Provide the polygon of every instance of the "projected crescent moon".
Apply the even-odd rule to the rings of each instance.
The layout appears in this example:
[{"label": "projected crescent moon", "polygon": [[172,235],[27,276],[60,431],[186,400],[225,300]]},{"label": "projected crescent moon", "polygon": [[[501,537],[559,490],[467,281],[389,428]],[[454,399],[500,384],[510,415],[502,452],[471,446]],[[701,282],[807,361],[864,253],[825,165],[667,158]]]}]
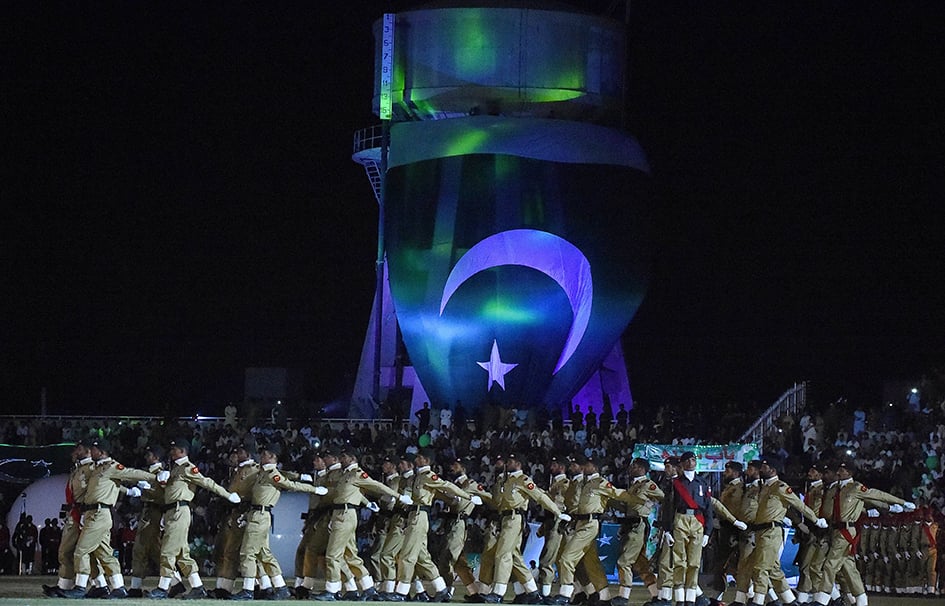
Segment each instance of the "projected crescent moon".
[{"label": "projected crescent moon", "polygon": [[568,241],[548,232],[526,229],[504,231],[488,237],[477,243],[464,254],[452,269],[444,287],[440,305],[440,316],[458,287],[475,274],[491,268],[507,265],[525,266],[541,272],[552,278],[566,292],[573,314],[573,320],[564,347],[555,367],[553,375],[561,369],[575,352],[583,337],[590,319],[593,296],[593,285],[590,264],[582,252]]}]

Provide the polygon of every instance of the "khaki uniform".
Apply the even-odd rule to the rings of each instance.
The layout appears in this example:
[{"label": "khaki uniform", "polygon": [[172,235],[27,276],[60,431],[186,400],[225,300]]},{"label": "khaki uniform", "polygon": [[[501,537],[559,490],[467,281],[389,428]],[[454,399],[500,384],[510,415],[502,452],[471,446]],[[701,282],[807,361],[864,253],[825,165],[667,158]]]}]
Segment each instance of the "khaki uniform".
[{"label": "khaki uniform", "polygon": [[784,542],[782,523],[789,508],[793,508],[814,524],[818,519],[817,514],[805,505],[789,485],[775,477],[763,481],[759,492],[757,512],[749,528],[755,532],[755,546],[749,562],[757,604],[759,597],[763,604],[768,589],[773,586],[779,595],[791,595],[786,601],[794,600],[780,565],[779,558]]},{"label": "khaki uniform", "polygon": [[178,567],[185,578],[199,573],[199,565],[190,557],[188,538],[191,521],[190,503],[194,496],[196,487],[204,488],[224,498],[228,497],[229,493],[210,478],[203,476],[195,465],[185,456],[174,462],[169,471],[170,475],[165,484],[164,491],[165,502],[163,509],[164,532],[162,537],[160,554],[162,578],[172,578]]},{"label": "khaki uniform", "polygon": [[[747,594],[751,584],[751,555],[755,547],[755,538],[753,530],[742,531],[739,543],[739,556],[736,574],[736,593]],[[741,501],[741,510],[738,516],[740,520],[754,520],[758,509],[758,499],[760,491],[760,480],[755,480],[743,485]]]},{"label": "khaki uniform", "polygon": [[[566,538],[562,547],[558,562],[560,583],[562,587],[571,587],[574,582],[575,570],[579,563],[583,564],[594,591],[601,591],[609,586],[598,556],[596,540],[600,529],[600,517],[610,499],[619,499],[631,504],[641,504],[645,501],[641,497],[627,494],[625,490],[614,487],[610,482],[595,473],[585,479],[580,492],[580,499],[575,510],[570,513],[574,522],[574,533]],[[561,594],[570,597],[566,591]]]},{"label": "khaki uniform", "polygon": [[854,596],[858,596],[866,592],[855,564],[853,553],[855,549],[857,532],[856,523],[864,509],[864,504],[871,503],[904,504],[903,500],[888,493],[875,489],[870,489],[852,479],[835,483],[825,494],[823,508],[831,512],[829,519],[832,530],[829,549],[825,558],[823,577],[818,592],[818,601],[823,604],[825,594],[829,595],[840,571],[849,579],[850,585],[847,589]]},{"label": "khaki uniform", "polygon": [[[74,580],[76,571],[75,567],[74,552],[80,533],[81,508],[84,503],[85,494],[94,465],[92,458],[87,458],[75,463],[70,473],[66,488],[66,503],[67,513],[64,523],[58,552],[59,566],[58,576],[62,579]],[[100,571],[98,561],[93,559],[91,563],[91,576],[96,577]]]},{"label": "khaki uniform", "polygon": [[429,532],[429,515],[434,497],[439,494],[443,498],[456,497],[469,500],[471,495],[454,484],[440,478],[429,469],[428,465],[415,469],[415,474],[410,483],[410,493],[414,504],[407,507],[408,513],[404,538],[397,570],[398,582],[396,592],[405,596],[409,591],[410,584],[416,574],[422,579],[430,581],[440,578],[439,572],[432,560],[427,545],[427,536]]},{"label": "khaki uniform", "polygon": [[91,575],[91,561],[93,557],[99,561],[106,575],[110,577],[121,574],[120,564],[114,556],[110,541],[113,522],[111,510],[117,500],[119,492],[119,482],[134,482],[142,480],[152,482],[156,480],[155,476],[142,470],[127,468],[109,457],[95,462],[90,474],[83,501],[81,530],[74,552],[74,565],[77,577],[77,585],[86,586],[80,580],[79,575]]},{"label": "khaki uniform", "polygon": [[[516,569],[527,568],[522,558],[521,549],[526,514],[529,499],[557,517],[562,513],[556,504],[542,489],[537,486],[532,478],[519,470],[507,473],[497,498],[493,495],[495,506],[499,516],[500,527],[496,542],[493,581],[493,587],[507,585],[512,573],[514,561]],[[523,585],[533,577],[519,580]],[[495,593],[504,594],[496,589]]]},{"label": "khaki uniform", "polygon": [[356,532],[358,523],[357,508],[364,502],[364,492],[398,498],[398,494],[390,488],[372,478],[354,463],[341,472],[336,485],[331,488],[325,500],[330,500],[331,508],[328,525],[328,537],[325,549],[326,573],[326,591],[335,592],[340,591],[343,567],[345,562],[356,579],[365,579],[365,590],[373,585],[373,580],[358,553],[356,538]]},{"label": "khaki uniform", "polygon": [[638,572],[646,588],[656,583],[656,578],[650,569],[649,561],[646,555],[646,542],[650,531],[649,517],[653,509],[654,502],[663,500],[665,495],[658,485],[645,476],[639,476],[632,480],[626,492],[629,497],[639,500],[635,502],[629,502],[626,506],[627,515],[621,522],[621,533],[622,537],[621,550],[617,563],[618,581],[628,594],[633,581],[633,571]]},{"label": "khaki uniform", "polygon": [[[470,585],[476,580],[468,564],[465,547],[467,535],[467,520],[476,506],[469,500],[453,496],[448,501],[448,510],[441,514],[445,527],[445,538],[443,551],[437,559],[437,566],[441,576],[450,583],[457,575],[466,587]],[[454,483],[469,494],[475,494],[484,492],[484,487],[466,476],[462,475],[456,479]]]},{"label": "khaki uniform", "polygon": [[938,530],[938,523],[933,521],[922,521],[920,525],[919,540],[920,551],[922,555],[920,556],[919,577],[919,587],[924,587],[925,594],[936,594],[937,590],[937,577],[936,564],[938,555],[937,550],[936,538]]},{"label": "khaki uniform", "polygon": [[228,491],[240,495],[241,502],[237,504],[228,503],[229,511],[221,523],[218,538],[220,544],[220,557],[217,569],[218,576],[231,580],[235,579],[238,575],[240,563],[240,548],[242,543],[246,521],[245,515],[252,501],[252,494],[257,475],[260,470],[259,464],[252,459],[248,459],[232,469],[228,484]]},{"label": "khaki uniform", "polygon": [[[386,583],[385,589],[388,593],[393,592],[397,577],[397,560],[403,545],[407,515],[407,510],[398,500],[392,499],[388,507],[387,520],[382,538],[378,538],[379,550],[376,554],[378,574]],[[415,472],[411,469],[391,481],[389,486],[400,495],[412,495],[412,481]]]},{"label": "khaki uniform", "polygon": [[[798,554],[796,560],[799,571],[799,577],[796,589],[799,594],[808,594],[820,585],[820,578],[822,574],[823,560],[826,554],[828,532],[809,525],[803,524],[808,530],[804,533],[799,516],[792,516],[796,526],[795,536],[799,543]],[[822,510],[823,496],[825,487],[822,480],[817,480],[810,483],[803,499],[805,505],[822,517]]]},{"label": "khaki uniform", "polygon": [[[401,528],[403,516],[398,512],[400,503],[396,499],[388,498],[379,500],[380,511],[376,512],[373,517],[374,529],[373,533],[374,545],[369,562],[372,571],[377,580],[394,580],[396,573],[396,564],[390,569],[389,564],[394,562],[393,557],[383,562],[384,546],[391,531],[391,522],[395,516],[401,518]],[[401,475],[395,471],[385,477],[382,482],[394,491],[400,494]]]},{"label": "khaki uniform", "polygon": [[[160,553],[162,510],[164,499],[164,490],[162,486],[154,482],[149,489],[143,490],[141,495],[142,509],[135,535],[135,539],[132,550],[132,576],[141,579],[145,578],[152,567],[157,568],[160,564]],[[155,463],[149,467],[148,472],[156,474],[163,469],[161,463]]]},{"label": "khaki uniform", "polygon": [[281,576],[282,572],[279,563],[271,551],[269,544],[269,536],[272,520],[272,510],[279,500],[280,492],[285,490],[315,494],[316,486],[287,479],[274,462],[263,466],[255,475],[251,491],[251,503],[245,515],[246,521],[241,544],[239,548],[240,572],[244,579],[254,579],[262,572],[271,577]]},{"label": "khaki uniform", "polygon": [[[719,530],[717,550],[717,570],[720,576],[720,588],[724,589],[726,585],[726,575],[731,572],[734,576],[737,567],[739,538],[741,532],[730,523],[722,521],[719,525]],[[719,502],[735,515],[740,515],[742,508],[742,495],[744,491],[743,483],[741,477],[736,477],[727,483],[719,496]]]},{"label": "khaki uniform", "polygon": [[[562,542],[563,534],[560,529],[561,524],[556,516],[546,514],[545,519],[538,532],[545,539],[539,560],[539,582],[543,587],[549,587],[553,584],[555,576],[555,567]],[[567,511],[565,496],[570,484],[566,474],[562,473],[554,477],[547,492],[548,496],[553,500],[560,510]]]}]

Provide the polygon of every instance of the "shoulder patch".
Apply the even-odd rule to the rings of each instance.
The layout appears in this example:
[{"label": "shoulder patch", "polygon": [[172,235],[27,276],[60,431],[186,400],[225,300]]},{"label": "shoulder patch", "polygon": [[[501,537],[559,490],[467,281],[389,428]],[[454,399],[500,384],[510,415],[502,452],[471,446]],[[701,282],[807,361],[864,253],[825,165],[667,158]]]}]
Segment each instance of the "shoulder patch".
[{"label": "shoulder patch", "polygon": [[191,469],[191,472],[198,475],[200,474],[200,471],[198,467],[197,466],[193,466]]},{"label": "shoulder patch", "polygon": [[649,486],[649,490],[655,490],[657,487],[655,483],[651,483]]},{"label": "shoulder patch", "polygon": [[124,465],[119,463],[116,468],[119,470],[123,470],[125,469]]},{"label": "shoulder patch", "polygon": [[276,475],[274,476],[273,477],[273,481],[277,483],[281,481],[281,476],[277,475]]},{"label": "shoulder patch", "polygon": [[786,488],[786,492],[789,494],[793,493],[793,491],[791,487],[789,486]]},{"label": "shoulder patch", "polygon": [[531,482],[529,482],[526,486],[526,487],[528,490],[532,490],[535,488],[535,484]]},{"label": "shoulder patch", "polygon": [[363,479],[367,479],[369,476],[370,475],[366,472],[363,472],[362,470],[361,476]]},{"label": "shoulder patch", "polygon": [[485,489],[485,488],[482,484],[478,484],[477,486],[477,490],[482,491],[486,490]]},{"label": "shoulder patch", "polygon": [[608,488],[613,488],[613,484],[610,482],[608,482],[606,486]]},{"label": "shoulder patch", "polygon": [[432,474],[431,477],[432,480],[438,480],[438,478],[437,474]]},{"label": "shoulder patch", "polygon": [[866,492],[868,491],[868,488],[864,485],[860,485],[860,491],[865,493]]}]

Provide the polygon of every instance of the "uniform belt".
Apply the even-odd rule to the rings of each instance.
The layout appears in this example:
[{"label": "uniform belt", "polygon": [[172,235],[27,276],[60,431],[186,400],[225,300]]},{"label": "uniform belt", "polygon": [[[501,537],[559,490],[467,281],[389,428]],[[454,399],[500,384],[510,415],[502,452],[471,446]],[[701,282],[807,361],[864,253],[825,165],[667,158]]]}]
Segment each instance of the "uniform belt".
[{"label": "uniform belt", "polygon": [[432,510],[432,506],[420,505],[413,505],[415,506],[410,506],[406,509],[409,513],[418,512],[425,512],[429,514]]},{"label": "uniform belt", "polygon": [[748,530],[751,531],[763,530],[782,526],[776,522],[766,522],[764,523],[758,523],[748,524]]},{"label": "uniform belt", "polygon": [[572,517],[574,520],[578,521],[599,520],[603,514],[600,513],[589,513],[585,514],[573,514]]},{"label": "uniform belt", "polygon": [[112,509],[113,505],[102,503],[96,503],[92,504],[82,504],[79,509],[83,512],[87,511],[105,509]]},{"label": "uniform belt", "polygon": [[510,509],[506,510],[502,510],[497,513],[501,517],[516,515],[521,515],[525,512],[523,510],[515,509]]},{"label": "uniform belt", "polygon": [[397,512],[390,510],[381,509],[373,514],[379,516],[384,517],[390,517],[394,516]]},{"label": "uniform belt", "polygon": [[177,501],[170,503],[166,504],[161,507],[161,510],[165,512],[179,507],[190,507],[190,501]]},{"label": "uniform belt", "polygon": [[676,510],[676,513],[682,515],[695,515],[701,512],[697,509],[680,508]]},{"label": "uniform belt", "polygon": [[271,512],[274,506],[270,505],[262,505],[252,504],[249,509],[256,511],[264,511]]},{"label": "uniform belt", "polygon": [[640,517],[627,517],[621,520],[621,525],[632,527],[636,527],[643,519]]},{"label": "uniform belt", "polygon": [[343,503],[341,504],[334,504],[326,506],[328,510],[341,510],[356,509],[357,505],[352,504],[348,503]]},{"label": "uniform belt", "polygon": [[856,524],[853,522],[835,522],[830,524],[831,528],[838,529],[848,529],[855,528]]}]

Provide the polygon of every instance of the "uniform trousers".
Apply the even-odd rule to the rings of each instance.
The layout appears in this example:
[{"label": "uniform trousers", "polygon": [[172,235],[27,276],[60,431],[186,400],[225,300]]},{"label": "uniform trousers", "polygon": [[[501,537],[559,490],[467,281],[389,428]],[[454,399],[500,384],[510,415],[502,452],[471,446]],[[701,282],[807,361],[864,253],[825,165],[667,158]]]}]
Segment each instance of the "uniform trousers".
[{"label": "uniform trousers", "polygon": [[415,575],[424,580],[431,581],[439,576],[438,570],[434,564],[428,549],[429,520],[427,511],[417,509],[410,512],[407,518],[404,536],[397,573],[397,580],[401,583],[408,584],[412,582]]},{"label": "uniform trousers", "polygon": [[358,522],[357,509],[353,506],[332,511],[327,528],[327,543],[325,547],[326,577],[326,582],[337,583],[342,582],[342,574],[345,563],[349,567],[352,574],[359,579],[370,575],[363,561],[358,554],[356,542],[356,534]]},{"label": "uniform trousers", "polygon": [[113,554],[113,549],[110,544],[112,525],[112,515],[110,509],[103,508],[88,511],[83,514],[82,525],[74,551],[74,566],[76,574],[91,575],[92,570],[91,563],[93,558],[99,562],[107,577],[111,577],[121,573],[121,568],[117,559]]},{"label": "uniform trousers", "polygon": [[132,550],[132,576],[142,579],[146,577],[151,566],[160,567],[161,517],[160,506],[152,503],[145,503],[137,529]]},{"label": "uniform trousers", "polygon": [[160,577],[171,578],[178,569],[185,578],[199,572],[199,568],[196,562],[190,555],[188,537],[191,524],[191,511],[188,505],[179,505],[164,512],[164,532],[161,540],[160,557]]},{"label": "uniform trousers", "polygon": [[646,542],[649,526],[641,520],[635,524],[632,528],[627,530],[622,542],[620,555],[617,562],[617,568],[619,584],[626,587],[631,587],[633,582],[633,573],[636,572],[641,578],[645,587],[652,585],[657,581],[650,568],[649,561],[646,555]]},{"label": "uniform trousers", "polygon": [[245,514],[247,523],[243,531],[243,535],[239,550],[241,576],[245,579],[256,578],[261,571],[272,578],[282,574],[280,565],[270,549],[269,538],[271,527],[271,512],[251,510]]},{"label": "uniform trousers", "polygon": [[[818,591],[830,594],[839,574],[850,583],[845,589],[855,597],[866,592],[855,563],[851,550],[851,545],[839,530],[832,530],[829,547],[824,560],[823,575]],[[851,538],[856,539],[856,527],[848,529]]]},{"label": "uniform trousers", "polygon": [[[76,574],[75,561],[75,550],[80,534],[79,524],[69,515],[65,520],[58,552],[59,566],[58,577],[65,579],[74,579]],[[91,577],[98,577],[100,570],[99,561],[93,558],[90,563]]]},{"label": "uniform trousers", "polygon": [[698,586],[698,574],[701,563],[702,553],[702,540],[704,532],[703,524],[693,515],[676,513],[674,519],[673,535],[674,541],[673,550],[674,566],[673,579],[674,587],[695,590]]},{"label": "uniform trousers", "polygon": [[595,519],[577,521],[573,535],[564,540],[558,564],[559,568],[559,580],[561,585],[574,585],[575,570],[579,564],[583,564],[591,585],[594,591],[599,591],[608,586],[607,578],[599,559],[596,547],[596,542],[599,531],[599,521]]}]

